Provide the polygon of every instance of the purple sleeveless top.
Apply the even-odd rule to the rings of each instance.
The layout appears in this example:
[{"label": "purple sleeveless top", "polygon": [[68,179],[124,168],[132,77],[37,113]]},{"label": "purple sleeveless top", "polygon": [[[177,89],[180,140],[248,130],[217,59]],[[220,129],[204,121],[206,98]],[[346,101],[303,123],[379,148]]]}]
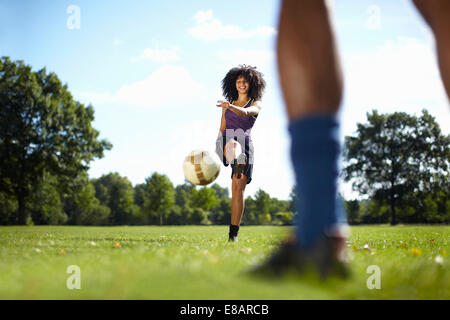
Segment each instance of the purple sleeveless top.
[{"label": "purple sleeveless top", "polygon": [[[240,129],[243,131],[246,138],[250,138],[251,130],[256,120],[257,116],[249,116],[251,117],[244,116],[240,116],[236,114],[231,110],[227,109],[225,113],[226,126],[226,130],[223,131],[223,136],[227,135],[226,134],[227,130],[236,130]],[[246,108],[251,105],[253,99],[249,99],[251,100],[243,107]]]}]

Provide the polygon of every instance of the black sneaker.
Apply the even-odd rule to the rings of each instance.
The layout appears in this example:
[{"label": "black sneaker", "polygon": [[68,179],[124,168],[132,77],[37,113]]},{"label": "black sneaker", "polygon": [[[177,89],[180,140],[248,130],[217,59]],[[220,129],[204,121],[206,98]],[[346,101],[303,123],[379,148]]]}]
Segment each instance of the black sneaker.
[{"label": "black sneaker", "polygon": [[236,236],[229,236],[229,237],[228,241],[231,242],[237,243],[238,241],[238,237]]},{"label": "black sneaker", "polygon": [[245,167],[246,161],[247,161],[247,157],[245,153],[241,153],[235,161],[235,173],[237,174],[237,178],[240,179],[241,179],[241,175]]},{"label": "black sneaker", "polygon": [[350,274],[348,256],[346,250],[346,238],[335,236],[328,236],[324,235],[316,244],[314,247],[308,250],[298,248],[293,237],[288,241],[283,243],[266,261],[250,270],[250,274],[259,276],[272,277],[280,277],[290,271],[302,274],[309,268],[317,270],[321,279],[324,279],[330,276],[336,276],[340,278],[347,278]]}]

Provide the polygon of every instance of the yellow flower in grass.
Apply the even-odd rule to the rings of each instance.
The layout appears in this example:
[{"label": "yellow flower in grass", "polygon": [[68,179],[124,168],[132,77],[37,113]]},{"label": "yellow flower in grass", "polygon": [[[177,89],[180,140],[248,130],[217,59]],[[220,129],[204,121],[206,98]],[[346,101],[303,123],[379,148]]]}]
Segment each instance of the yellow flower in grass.
[{"label": "yellow flower in grass", "polygon": [[64,249],[61,249],[59,252],[60,255],[65,255],[65,253],[66,253]]},{"label": "yellow flower in grass", "polygon": [[421,250],[417,248],[413,248],[411,251],[411,254],[414,256],[418,255],[417,256],[422,254],[422,251]]},{"label": "yellow flower in grass", "polygon": [[114,248],[120,248],[121,246],[120,242],[118,242],[114,244]]}]

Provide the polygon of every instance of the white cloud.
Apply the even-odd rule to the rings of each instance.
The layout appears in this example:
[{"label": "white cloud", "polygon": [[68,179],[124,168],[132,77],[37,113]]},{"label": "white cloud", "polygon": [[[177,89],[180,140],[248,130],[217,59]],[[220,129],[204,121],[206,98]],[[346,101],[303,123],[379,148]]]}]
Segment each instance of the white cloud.
[{"label": "white cloud", "polygon": [[249,30],[244,30],[238,26],[228,24],[226,25],[222,23],[219,19],[214,18],[212,10],[206,11],[199,11],[195,14],[194,19],[196,23],[196,26],[189,29],[189,32],[193,37],[210,41],[215,41],[221,39],[245,39],[257,36],[270,36],[276,34],[276,30],[274,28],[267,26],[262,26]]},{"label": "white cloud", "polygon": [[143,80],[124,85],[120,89],[113,93],[107,93],[85,92],[80,94],[82,101],[95,104],[112,103],[119,104],[125,106],[135,106],[152,108],[165,107],[173,107],[171,108],[181,107],[185,101],[195,99],[197,100],[205,95],[205,88],[202,84],[195,81],[191,76],[188,70],[182,67],[169,65],[164,65],[152,73]]},{"label": "white cloud", "polygon": [[179,61],[180,59],[178,55],[179,49],[178,47],[173,47],[169,49],[149,48],[144,49],[142,54],[138,57],[133,58],[131,62],[135,62],[143,60],[150,60],[152,61],[165,63],[175,61]]},{"label": "white cloud", "polygon": [[198,11],[194,17],[194,19],[198,24],[203,23],[209,21],[213,19],[213,14],[212,10],[207,10],[209,11]]}]

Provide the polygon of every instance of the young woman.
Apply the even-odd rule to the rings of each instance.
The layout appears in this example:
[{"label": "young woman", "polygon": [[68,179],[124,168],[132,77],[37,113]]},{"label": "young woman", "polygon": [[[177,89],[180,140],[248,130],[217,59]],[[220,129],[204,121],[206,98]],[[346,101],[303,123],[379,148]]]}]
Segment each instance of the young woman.
[{"label": "young woman", "polygon": [[229,241],[237,242],[238,232],[244,209],[244,193],[246,185],[251,182],[253,169],[253,145],[250,134],[253,126],[262,107],[261,100],[266,84],[262,74],[254,67],[243,65],[239,65],[228,72],[222,82],[223,97],[227,100],[221,100],[217,101],[217,107],[222,107],[222,114],[220,128],[216,143],[216,151],[226,167],[231,163],[232,171],[231,175],[232,183],[232,205],[231,220],[229,234]]}]

